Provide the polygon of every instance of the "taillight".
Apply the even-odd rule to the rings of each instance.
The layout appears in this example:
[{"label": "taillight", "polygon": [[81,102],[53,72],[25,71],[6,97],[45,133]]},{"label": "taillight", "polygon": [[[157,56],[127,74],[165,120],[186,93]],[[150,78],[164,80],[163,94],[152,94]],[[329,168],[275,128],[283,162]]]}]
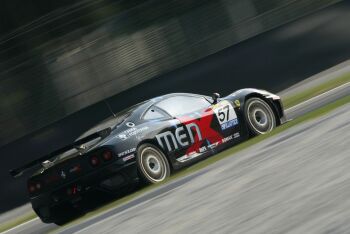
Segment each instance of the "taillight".
[{"label": "taillight", "polygon": [[96,167],[105,162],[110,161],[113,159],[113,154],[111,150],[105,149],[96,153],[96,152],[89,158],[90,162],[90,164],[94,167]]},{"label": "taillight", "polygon": [[99,158],[97,156],[93,156],[90,158],[90,162],[92,166],[98,166],[100,162]]},{"label": "taillight", "polygon": [[81,186],[79,185],[74,185],[71,187],[67,188],[66,193],[68,196],[75,195],[79,193],[80,191],[81,193]]},{"label": "taillight", "polygon": [[112,152],[108,150],[107,150],[105,151],[104,151],[102,155],[104,160],[107,161],[108,161],[112,159]]},{"label": "taillight", "polygon": [[32,182],[28,184],[28,190],[31,194],[32,193],[39,191],[42,187],[41,183],[39,182]]},{"label": "taillight", "polygon": [[36,189],[35,190],[35,185],[29,185],[28,187],[28,191],[31,193],[33,193]]}]

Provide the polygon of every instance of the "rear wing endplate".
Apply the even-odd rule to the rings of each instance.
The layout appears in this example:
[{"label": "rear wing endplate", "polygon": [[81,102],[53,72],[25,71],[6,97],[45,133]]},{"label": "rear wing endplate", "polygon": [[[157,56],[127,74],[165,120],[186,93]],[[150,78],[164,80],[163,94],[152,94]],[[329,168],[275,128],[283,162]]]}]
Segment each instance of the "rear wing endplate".
[{"label": "rear wing endplate", "polygon": [[9,172],[12,177],[16,178],[21,176],[27,170],[35,166],[40,164],[44,161],[48,160],[61,154],[70,150],[78,147],[85,143],[86,143],[100,137],[104,138],[110,134],[111,130],[111,128],[107,128],[97,132],[78,140],[73,143],[62,148],[56,150],[47,155],[46,155],[26,164],[18,168],[10,170]]}]

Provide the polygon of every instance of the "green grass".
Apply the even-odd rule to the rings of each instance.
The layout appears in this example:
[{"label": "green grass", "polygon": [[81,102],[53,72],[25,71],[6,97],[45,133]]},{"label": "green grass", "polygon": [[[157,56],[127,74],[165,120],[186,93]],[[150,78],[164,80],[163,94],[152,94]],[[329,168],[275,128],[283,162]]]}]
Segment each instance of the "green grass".
[{"label": "green grass", "polygon": [[[96,215],[123,204],[151,190],[177,178],[182,177],[206,167],[209,165],[238,152],[266,139],[302,122],[318,117],[331,111],[340,106],[350,102],[350,97],[348,96],[307,114],[277,128],[269,134],[259,136],[249,140],[234,147],[220,153],[180,171],[171,176],[169,179],[159,184],[148,186],[131,194],[119,199],[88,213],[82,217],[66,225],[72,225],[95,215]],[[346,74],[332,81],[323,84],[300,93],[292,97],[287,98],[283,101],[286,108],[293,106],[306,100],[350,81],[350,74]],[[37,217],[33,212],[30,212],[10,221],[0,225],[0,232],[7,230],[15,226]]]},{"label": "green grass", "polygon": [[32,219],[36,218],[38,216],[33,212],[29,212],[27,213],[22,215],[10,221],[4,223],[0,225],[0,232],[3,232],[14,227]]},{"label": "green grass", "polygon": [[288,108],[296,105],[311,98],[328,91],[339,86],[344,84],[350,82],[350,73],[346,73],[338,78],[326,82],[318,86],[309,89],[299,93],[290,97],[283,98],[284,107],[287,109]]},{"label": "green grass", "polygon": [[283,125],[277,128],[269,134],[263,135],[258,136],[236,146],[220,153],[212,156],[189,167],[178,172],[173,175],[168,179],[162,183],[148,186],[142,189],[122,198],[112,202],[89,213],[84,216],[69,223],[64,226],[65,227],[79,223],[82,221],[94,216],[102,213],[125,203],[145,193],[146,192],[154,189],[177,178],[180,178],[195,172],[223,159],[251,146],[260,142],[270,137],[280,133],[287,129],[297,125],[304,122],[314,119],[326,114],[339,107],[345,104],[350,103],[350,96],[348,96],[309,113],[305,115]]}]

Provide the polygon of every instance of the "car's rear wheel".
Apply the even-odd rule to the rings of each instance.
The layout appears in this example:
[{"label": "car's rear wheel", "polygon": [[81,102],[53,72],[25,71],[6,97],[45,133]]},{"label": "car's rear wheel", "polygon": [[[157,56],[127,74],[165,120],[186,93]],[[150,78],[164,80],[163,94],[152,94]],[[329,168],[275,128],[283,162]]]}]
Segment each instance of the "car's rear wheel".
[{"label": "car's rear wheel", "polygon": [[166,157],[162,151],[155,146],[150,144],[144,144],[139,147],[137,153],[137,164],[139,172],[141,176],[146,182],[151,183],[158,183],[163,181],[170,176],[170,166],[168,161]]},{"label": "car's rear wheel", "polygon": [[248,127],[250,131],[251,135],[255,136],[256,135],[265,134],[273,130],[276,126],[276,119],[275,115],[273,111],[267,102],[260,98],[255,98],[255,97],[247,100],[245,104],[244,113]]}]

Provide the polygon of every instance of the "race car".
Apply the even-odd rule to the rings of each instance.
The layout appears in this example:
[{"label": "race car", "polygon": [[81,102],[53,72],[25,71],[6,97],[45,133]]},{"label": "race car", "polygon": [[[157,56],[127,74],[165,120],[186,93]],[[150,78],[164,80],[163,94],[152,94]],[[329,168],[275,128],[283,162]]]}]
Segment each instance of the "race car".
[{"label": "race car", "polygon": [[33,209],[43,222],[60,224],[64,223],[70,213],[66,207],[73,207],[92,191],[102,191],[110,194],[139,182],[156,183],[164,181],[174,171],[228,148],[253,136],[267,133],[286,121],[280,97],[264,90],[252,89],[242,89],[222,98],[216,93],[210,96],[182,93],[177,93],[161,96],[142,102],[116,114],[97,125],[85,133],[70,145],[66,146],[10,172],[12,176],[17,177],[30,168],[39,165],[40,169],[35,172],[28,180],[28,192]]}]

